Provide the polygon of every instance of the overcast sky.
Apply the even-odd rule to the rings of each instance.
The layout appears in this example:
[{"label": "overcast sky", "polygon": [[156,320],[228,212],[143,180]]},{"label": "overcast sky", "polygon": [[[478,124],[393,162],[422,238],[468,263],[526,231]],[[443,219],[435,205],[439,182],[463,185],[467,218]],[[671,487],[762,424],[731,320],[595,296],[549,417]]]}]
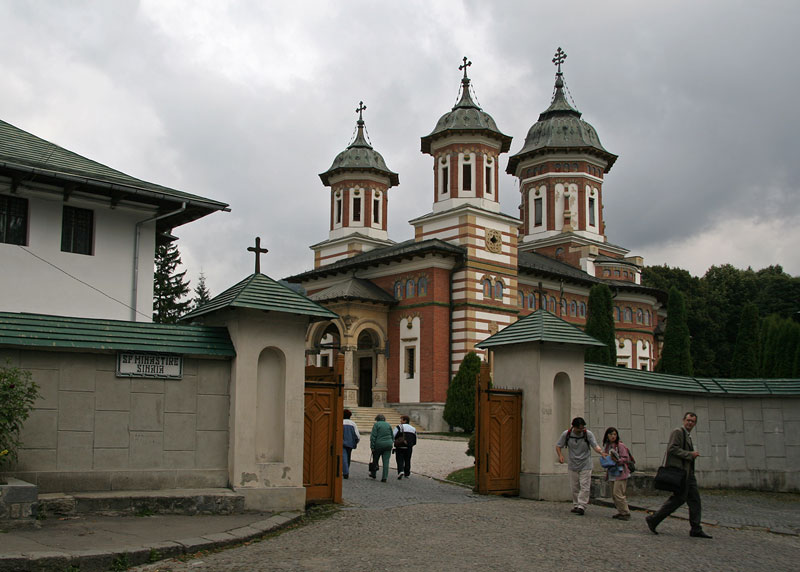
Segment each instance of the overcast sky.
[{"label": "overcast sky", "polygon": [[[312,268],[314,255],[308,246],[328,238],[329,192],[317,177],[350,142],[360,99],[368,106],[364,116],[372,143],[401,181],[389,194],[389,236],[397,242],[414,237],[408,221],[432,210],[432,159],[420,152],[420,140],[456,102],[461,74],[457,68],[465,54],[473,63],[469,71],[480,104],[513,139],[510,155],[520,150],[528,130],[551,100],[555,69],[550,60],[559,45],[566,52],[565,79],[578,110],[597,130],[604,147],[620,156],[603,185],[608,240],[646,258],[644,263],[678,265],[700,276],[713,264],[729,263],[742,268],[780,264],[791,274],[800,276],[800,123],[799,2],[795,0],[633,1],[335,1],[319,2],[120,0],[20,1],[0,0],[0,119],[140,179],[229,203],[233,212],[215,214],[174,230],[193,285],[201,268],[214,295],[253,272],[253,256],[245,250],[258,234],[270,252],[262,261],[262,271],[276,279]],[[518,217],[519,191],[511,175],[500,174],[502,211]]]}]

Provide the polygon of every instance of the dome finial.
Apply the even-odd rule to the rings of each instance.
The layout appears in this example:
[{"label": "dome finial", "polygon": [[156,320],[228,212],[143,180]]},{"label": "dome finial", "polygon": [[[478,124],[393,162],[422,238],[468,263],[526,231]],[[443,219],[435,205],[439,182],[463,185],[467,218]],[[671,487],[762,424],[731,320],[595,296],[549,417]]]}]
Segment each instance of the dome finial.
[{"label": "dome finial", "polygon": [[465,55],[463,58],[463,64],[459,66],[459,70],[463,70],[464,74],[462,81],[465,82],[469,82],[469,79],[467,75],[467,67],[472,65],[472,62],[467,60],[469,59]]},{"label": "dome finial", "polygon": [[560,76],[562,75],[561,66],[567,57],[567,54],[563,51],[561,47],[558,47],[554,57],[552,61],[557,67],[557,75]]},{"label": "dome finial", "polygon": [[361,101],[360,100],[358,108],[354,111],[359,114],[358,124],[362,126],[364,122],[362,112],[368,108],[364,105],[363,101]]}]

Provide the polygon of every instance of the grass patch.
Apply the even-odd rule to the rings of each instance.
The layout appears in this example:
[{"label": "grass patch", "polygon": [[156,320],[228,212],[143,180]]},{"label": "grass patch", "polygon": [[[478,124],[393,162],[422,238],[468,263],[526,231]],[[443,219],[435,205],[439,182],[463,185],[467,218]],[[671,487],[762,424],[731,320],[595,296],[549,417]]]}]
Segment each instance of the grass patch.
[{"label": "grass patch", "polygon": [[472,487],[475,487],[475,470],[474,466],[457,470],[451,473],[447,476],[447,480]]}]

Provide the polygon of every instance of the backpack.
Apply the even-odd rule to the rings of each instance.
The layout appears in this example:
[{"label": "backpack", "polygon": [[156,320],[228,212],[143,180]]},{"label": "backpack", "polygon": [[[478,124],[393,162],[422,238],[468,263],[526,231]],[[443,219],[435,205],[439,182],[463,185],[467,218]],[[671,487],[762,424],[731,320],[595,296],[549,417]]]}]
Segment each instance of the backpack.
[{"label": "backpack", "polygon": [[407,448],[407,443],[402,425],[397,425],[398,432],[394,440],[394,448]]},{"label": "backpack", "polygon": [[588,436],[588,430],[583,432],[583,437],[576,437],[572,435],[571,431],[573,430],[571,426],[567,431],[567,435],[564,447],[568,447],[570,439],[574,439],[579,440],[582,438],[586,441],[587,445],[589,445]]}]

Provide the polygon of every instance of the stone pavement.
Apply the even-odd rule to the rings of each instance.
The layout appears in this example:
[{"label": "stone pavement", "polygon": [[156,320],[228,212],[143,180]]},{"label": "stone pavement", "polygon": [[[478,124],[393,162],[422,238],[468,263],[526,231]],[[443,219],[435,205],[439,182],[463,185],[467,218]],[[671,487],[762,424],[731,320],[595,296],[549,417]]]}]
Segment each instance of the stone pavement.
[{"label": "stone pavement", "polygon": [[[565,571],[607,568],[617,570],[641,569],[794,570],[800,555],[800,495],[702,491],[704,518],[713,541],[688,538],[688,523],[675,517],[663,522],[656,537],[646,529],[643,511],[636,511],[631,522],[612,520],[613,508],[593,505],[582,518],[569,513],[570,504],[479,496],[468,489],[439,481],[452,470],[470,465],[472,459],[464,454],[467,442],[421,439],[412,458],[412,478],[397,480],[392,460],[389,483],[367,478],[366,463],[353,462],[350,479],[343,481],[344,505],[329,517],[262,538],[263,534],[301,516],[295,513],[277,517],[268,515],[107,517],[44,521],[40,530],[14,530],[0,535],[0,570],[66,570],[64,554],[77,553],[84,557],[79,571],[121,569],[125,551],[128,563],[137,564],[153,558],[208,551],[187,561],[169,560],[138,567],[138,571],[239,570],[441,570],[558,568]],[[662,500],[656,497],[630,498],[634,506],[657,507]],[[368,459],[368,445],[357,451],[357,458]],[[216,549],[247,542],[217,553]],[[785,534],[768,533],[769,528]]]}]

